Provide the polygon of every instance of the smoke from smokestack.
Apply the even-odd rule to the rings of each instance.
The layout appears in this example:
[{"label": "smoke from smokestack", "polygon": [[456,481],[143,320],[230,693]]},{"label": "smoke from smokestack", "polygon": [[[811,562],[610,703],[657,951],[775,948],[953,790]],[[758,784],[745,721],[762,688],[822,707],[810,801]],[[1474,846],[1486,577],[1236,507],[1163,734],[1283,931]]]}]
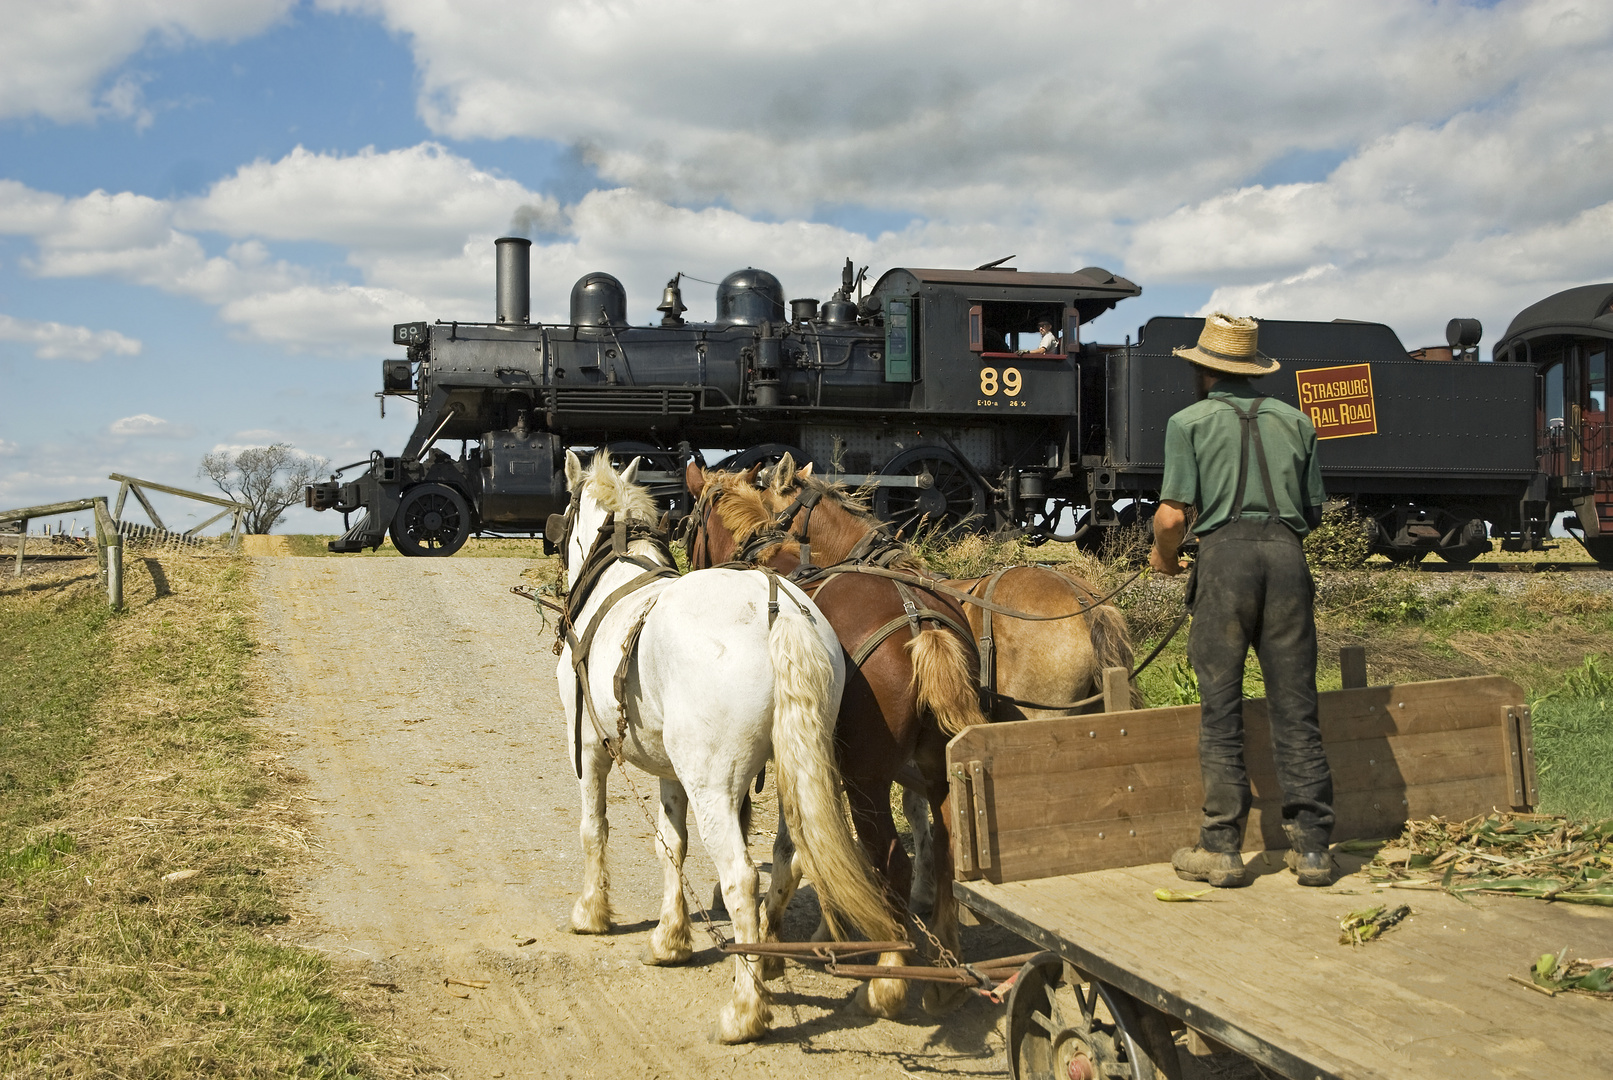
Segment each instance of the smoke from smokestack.
[{"label": "smoke from smokestack", "polygon": [[513,211],[506,234],[534,239],[560,235],[565,231],[567,223],[565,214],[556,202],[548,200],[540,204],[523,204]]}]

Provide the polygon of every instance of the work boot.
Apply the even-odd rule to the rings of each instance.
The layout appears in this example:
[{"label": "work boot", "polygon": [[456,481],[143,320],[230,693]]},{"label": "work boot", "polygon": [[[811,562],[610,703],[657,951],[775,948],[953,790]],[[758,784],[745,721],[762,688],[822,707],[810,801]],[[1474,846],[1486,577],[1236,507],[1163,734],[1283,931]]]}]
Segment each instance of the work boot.
[{"label": "work boot", "polygon": [[1327,851],[1313,852],[1300,852],[1290,848],[1285,854],[1285,862],[1288,868],[1296,873],[1299,884],[1303,886],[1322,887],[1333,883],[1332,857]]},{"label": "work boot", "polygon": [[1290,848],[1285,854],[1285,866],[1295,872],[1301,886],[1321,887],[1332,884],[1332,861],[1325,834],[1308,833],[1295,822],[1283,822],[1283,829]]},{"label": "work boot", "polygon": [[1212,852],[1197,846],[1177,850],[1172,859],[1172,865],[1179,877],[1185,880],[1207,882],[1214,888],[1231,888],[1245,885],[1243,861],[1238,853]]}]

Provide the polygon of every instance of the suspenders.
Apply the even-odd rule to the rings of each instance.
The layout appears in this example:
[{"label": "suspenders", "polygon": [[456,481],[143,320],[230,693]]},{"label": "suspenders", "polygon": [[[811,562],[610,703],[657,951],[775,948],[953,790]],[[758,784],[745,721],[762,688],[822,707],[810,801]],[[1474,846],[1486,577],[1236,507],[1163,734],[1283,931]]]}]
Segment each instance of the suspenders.
[{"label": "suspenders", "polygon": [[1251,444],[1259,470],[1265,496],[1268,520],[1277,522],[1280,518],[1267,458],[1264,452],[1257,420],[1260,407],[1267,398],[1259,397],[1254,400],[1247,411],[1228,398],[1220,398],[1239,416],[1241,427],[1240,458],[1234,497],[1234,508],[1228,523],[1241,521]]}]

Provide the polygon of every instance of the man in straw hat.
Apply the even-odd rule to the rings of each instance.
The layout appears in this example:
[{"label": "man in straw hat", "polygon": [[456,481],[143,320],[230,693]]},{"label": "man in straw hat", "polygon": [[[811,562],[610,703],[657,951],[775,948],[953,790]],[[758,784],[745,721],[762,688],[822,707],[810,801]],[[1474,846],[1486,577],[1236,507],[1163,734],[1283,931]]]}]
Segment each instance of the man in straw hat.
[{"label": "man in straw hat", "polygon": [[1281,365],[1257,352],[1257,321],[1214,314],[1207,318],[1196,345],[1173,350],[1195,366],[1200,400],[1169,419],[1165,443],[1165,468],[1149,563],[1162,574],[1181,573],[1178,551],[1186,533],[1188,507],[1195,508],[1199,553],[1187,594],[1193,616],[1188,651],[1199,684],[1202,706],[1200,753],[1205,803],[1199,844],[1177,851],[1172,862],[1180,877],[1226,888],[1245,883],[1240,847],[1252,796],[1244,761],[1243,674],[1249,646],[1254,645],[1265,681],[1277,773],[1283,792],[1283,826],[1289,841],[1288,864],[1303,885],[1325,885],[1331,882],[1332,779],[1319,733],[1315,674],[1317,647],[1313,605],[1314,587],[1300,541],[1319,521],[1324,496],[1313,423],[1296,408],[1259,394],[1249,379],[1277,372]]}]

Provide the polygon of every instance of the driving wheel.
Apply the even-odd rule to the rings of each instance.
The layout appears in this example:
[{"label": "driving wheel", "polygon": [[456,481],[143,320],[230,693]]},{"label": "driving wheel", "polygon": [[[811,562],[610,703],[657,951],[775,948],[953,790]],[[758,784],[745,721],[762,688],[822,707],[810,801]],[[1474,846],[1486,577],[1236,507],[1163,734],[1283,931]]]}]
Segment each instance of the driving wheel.
[{"label": "driving wheel", "polygon": [[798,467],[807,464],[811,458],[800,448],[789,444],[777,443],[765,443],[735,453],[723,459],[714,465],[714,469],[727,472],[743,472],[757,464],[761,464],[765,467],[776,465],[787,452]]},{"label": "driving wheel", "polygon": [[606,446],[612,467],[618,470],[625,468],[635,457],[642,458],[641,470],[665,473],[675,478],[670,480],[643,481],[659,509],[670,514],[674,522],[686,515],[692,507],[692,499],[687,490],[683,476],[683,467],[675,452],[640,441],[615,441]]},{"label": "driving wheel", "polygon": [[400,555],[449,557],[460,549],[468,538],[471,530],[471,515],[466,501],[458,491],[445,485],[430,483],[416,486],[405,491],[389,530],[389,534]]},{"label": "driving wheel", "polygon": [[1130,1017],[1122,996],[1098,981],[1083,986],[1058,954],[1046,951],[1025,963],[1008,999],[1007,1058],[1012,1080],[1157,1080],[1160,1074],[1149,1056],[1121,1021]]},{"label": "driving wheel", "polygon": [[876,515],[893,525],[905,539],[912,539],[916,532],[932,530],[944,534],[982,523],[987,508],[986,493],[969,469],[948,450],[935,447],[919,447],[904,452],[891,459],[880,472],[886,476],[929,478],[923,486],[877,486],[873,502]]}]

